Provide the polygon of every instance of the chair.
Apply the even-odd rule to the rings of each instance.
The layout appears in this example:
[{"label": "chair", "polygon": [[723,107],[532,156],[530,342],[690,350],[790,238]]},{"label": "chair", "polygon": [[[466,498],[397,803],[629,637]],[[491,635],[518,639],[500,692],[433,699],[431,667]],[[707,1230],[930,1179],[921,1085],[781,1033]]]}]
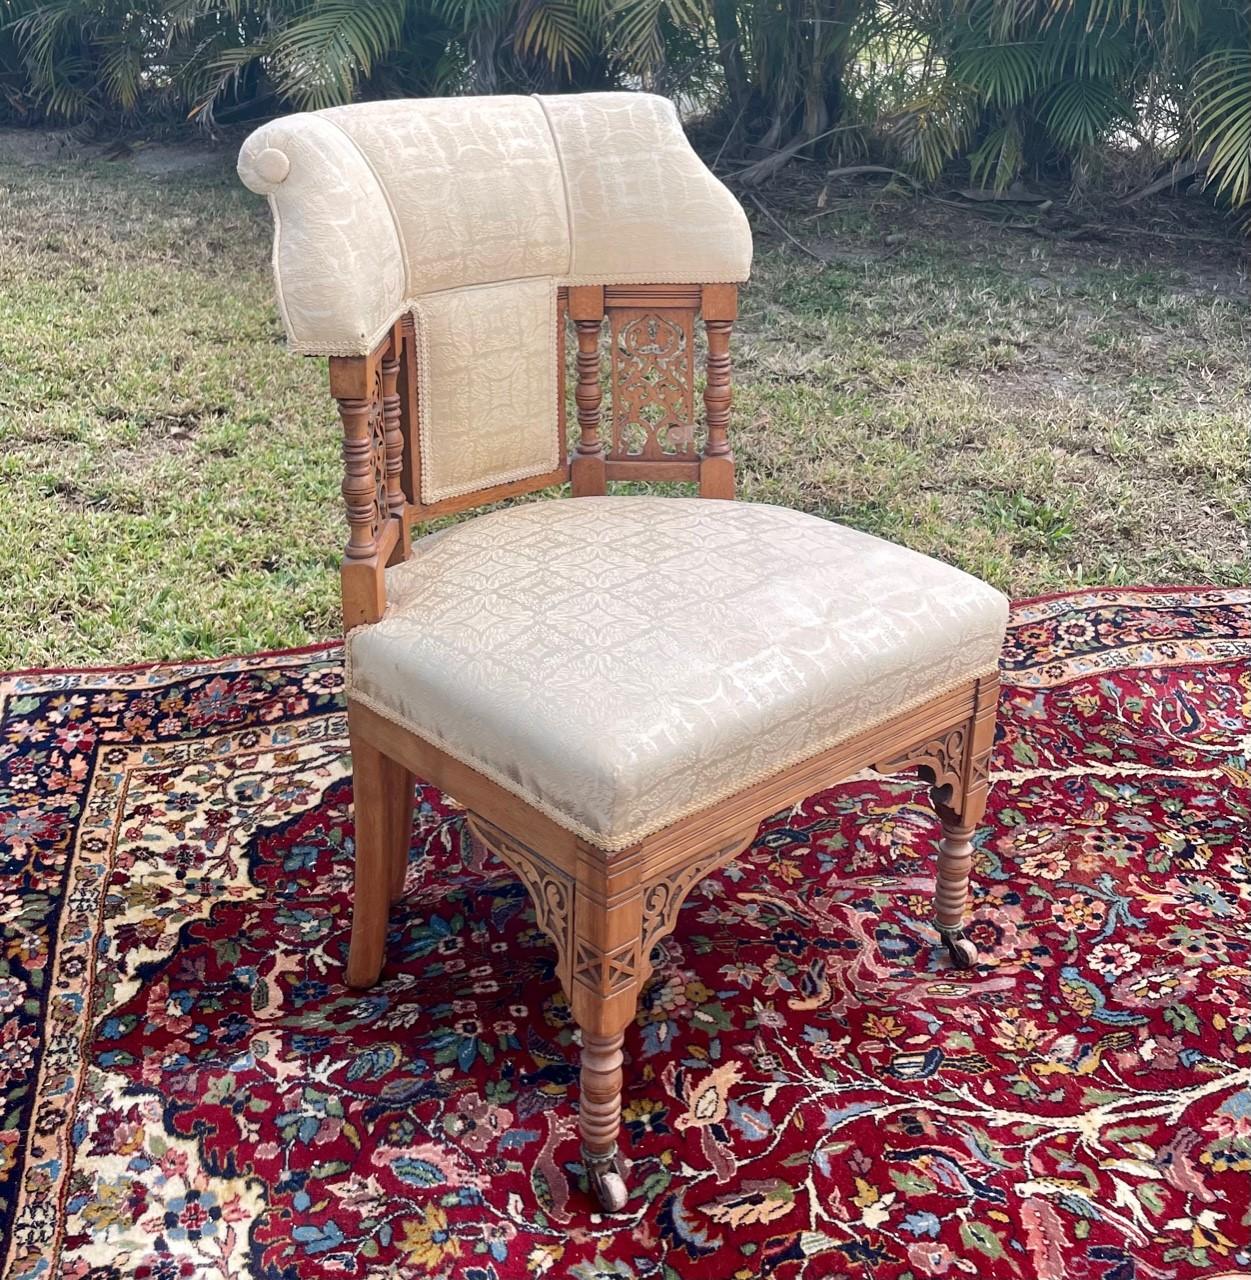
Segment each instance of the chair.
[{"label": "chair", "polygon": [[[605,1210],[620,1211],[628,1197],[618,1146],[624,1039],[657,942],[671,931],[692,886],[747,848],[763,818],[863,769],[922,772],[943,828],[937,851],[936,929],[958,968],[977,960],[963,932],[974,832],[985,808],[1007,602],[995,590],[935,560],[797,511],[734,501],[729,340],[751,255],[750,231],[739,205],[691,151],[671,104],[645,93],[376,102],[290,116],[260,127],[241,148],[240,176],[272,205],[278,302],[293,351],[329,356],[330,385],[342,418],[348,539],[341,570],[356,832],[354,909],[346,981],[359,989],[375,984],[382,969],[389,910],[403,890],[416,776],[458,798],[471,836],[509,865],[527,888],[581,1033],[580,1128],[587,1179]],[[501,507],[418,537],[427,521],[569,483],[573,495]],[[694,483],[700,497],[606,496],[612,481]],[[566,333],[575,338],[577,444],[566,454]],[[701,423],[696,416],[699,347],[705,346]]]}]

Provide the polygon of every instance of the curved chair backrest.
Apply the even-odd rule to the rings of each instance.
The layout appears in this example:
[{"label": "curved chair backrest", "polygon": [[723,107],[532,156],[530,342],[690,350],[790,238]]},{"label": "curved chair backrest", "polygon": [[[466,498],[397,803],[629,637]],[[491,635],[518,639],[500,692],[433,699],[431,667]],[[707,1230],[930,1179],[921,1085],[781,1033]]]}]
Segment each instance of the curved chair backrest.
[{"label": "curved chair backrest", "polygon": [[[729,497],[733,475],[724,423],[729,403],[727,331],[735,315],[734,284],[748,278],[751,235],[741,207],[690,148],[671,103],[649,94],[597,93],[549,97],[491,97],[382,101],[289,116],[264,125],[246,139],[237,166],[245,185],[269,198],[275,224],[273,259],[280,313],[293,351],[332,357],[332,389],[345,416],[350,564],[372,563],[375,580],[414,520],[546,486],[570,476],[564,436],[564,335],[567,318],[578,326],[580,441],[573,462],[574,492],[602,492],[607,478],[700,479],[702,492]],[[708,423],[702,455],[695,450],[693,318],[701,311],[709,329]],[[613,414],[610,446],[599,441],[600,331],[605,314],[611,321]],[[363,618],[381,609],[381,584],[364,604]]]}]

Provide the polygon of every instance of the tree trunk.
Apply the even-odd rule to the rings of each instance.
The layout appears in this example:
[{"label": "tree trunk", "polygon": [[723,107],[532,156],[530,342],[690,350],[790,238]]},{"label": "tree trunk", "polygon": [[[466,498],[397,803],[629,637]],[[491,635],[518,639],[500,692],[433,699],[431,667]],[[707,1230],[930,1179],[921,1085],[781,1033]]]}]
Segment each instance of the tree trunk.
[{"label": "tree trunk", "polygon": [[[732,121],[741,122],[745,119],[750,108],[752,93],[743,52],[738,22],[738,0],[713,0],[712,11],[717,48],[717,55],[725,76]],[[739,128],[737,122],[732,128]]]}]

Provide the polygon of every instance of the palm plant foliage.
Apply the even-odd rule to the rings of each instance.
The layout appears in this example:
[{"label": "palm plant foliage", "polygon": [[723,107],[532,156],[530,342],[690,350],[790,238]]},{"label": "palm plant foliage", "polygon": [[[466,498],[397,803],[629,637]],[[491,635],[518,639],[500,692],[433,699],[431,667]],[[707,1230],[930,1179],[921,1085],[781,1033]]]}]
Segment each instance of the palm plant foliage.
[{"label": "palm plant foliage", "polygon": [[1243,0],[263,0],[0,0],[0,119],[134,123],[143,118],[191,117],[207,127],[366,97],[644,86],[671,94],[708,115],[721,135],[720,153],[763,176],[797,153],[820,156],[883,149],[922,180],[934,180],[954,161],[966,161],[974,182],[1000,188],[1027,174],[1063,175],[1079,185],[1097,180],[1107,155],[1133,153],[1150,166],[1189,157],[1213,188],[1234,205],[1251,202],[1251,7]]},{"label": "palm plant foliage", "polygon": [[1110,141],[1134,144],[1150,157],[1161,147],[1202,157],[1210,177],[1236,202],[1246,198],[1251,135],[1251,35],[1247,6],[1234,0],[922,0],[909,7],[931,50],[930,72],[896,123],[906,156],[926,177],[934,177],[955,155],[966,154],[974,179],[1002,188],[1028,170],[1055,168],[1079,174],[1090,167]]}]

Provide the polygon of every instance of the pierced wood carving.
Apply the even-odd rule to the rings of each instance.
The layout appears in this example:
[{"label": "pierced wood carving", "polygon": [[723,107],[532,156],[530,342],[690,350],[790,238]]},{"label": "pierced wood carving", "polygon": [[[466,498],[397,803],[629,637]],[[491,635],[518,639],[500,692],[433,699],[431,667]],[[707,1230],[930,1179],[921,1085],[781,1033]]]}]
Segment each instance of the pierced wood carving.
[{"label": "pierced wood carving", "polygon": [[366,559],[374,555],[379,534],[391,511],[388,493],[388,465],[387,428],[384,412],[382,370],[374,369],[371,394],[366,398],[340,398],[338,402],[344,429],[343,454],[345,472],[342,487],[350,533],[345,555],[349,560]]},{"label": "pierced wood carving", "polygon": [[915,768],[930,785],[932,802],[945,821],[956,822],[975,805],[983,805],[988,790],[999,682],[996,675],[978,680],[973,717],[886,760],[874,763],[871,767],[881,774],[901,773]]},{"label": "pierced wood carving", "polygon": [[643,921],[641,949],[648,973],[650,969],[649,959],[652,947],[675,928],[682,903],[698,882],[733,859],[751,844],[758,828],[754,824],[750,829],[739,833],[698,859],[644,886],[643,893]]},{"label": "pierced wood carving", "polygon": [[891,759],[872,765],[875,771],[884,774],[902,773],[914,769],[918,770],[935,791],[944,795],[946,804],[958,809],[964,790],[965,766],[969,735],[969,724],[961,724],[936,737],[915,745]]},{"label": "pierced wood carving", "polygon": [[610,310],[612,362],[611,381],[613,401],[612,446],[609,457],[614,460],[638,460],[695,459],[694,418],[694,338],[692,309],[635,310],[622,308]]},{"label": "pierced wood carving", "polygon": [[599,994],[608,995],[633,987],[639,976],[639,945],[637,940],[632,940],[611,951],[605,952],[586,939],[577,940],[573,970],[574,980],[592,988]]},{"label": "pierced wood carving", "polygon": [[534,906],[537,926],[551,939],[558,953],[557,973],[567,990],[572,950],[575,890],[573,878],[554,866],[533,849],[475,815],[471,814],[466,817],[466,826],[472,838],[494,854],[512,870],[524,884]]}]

